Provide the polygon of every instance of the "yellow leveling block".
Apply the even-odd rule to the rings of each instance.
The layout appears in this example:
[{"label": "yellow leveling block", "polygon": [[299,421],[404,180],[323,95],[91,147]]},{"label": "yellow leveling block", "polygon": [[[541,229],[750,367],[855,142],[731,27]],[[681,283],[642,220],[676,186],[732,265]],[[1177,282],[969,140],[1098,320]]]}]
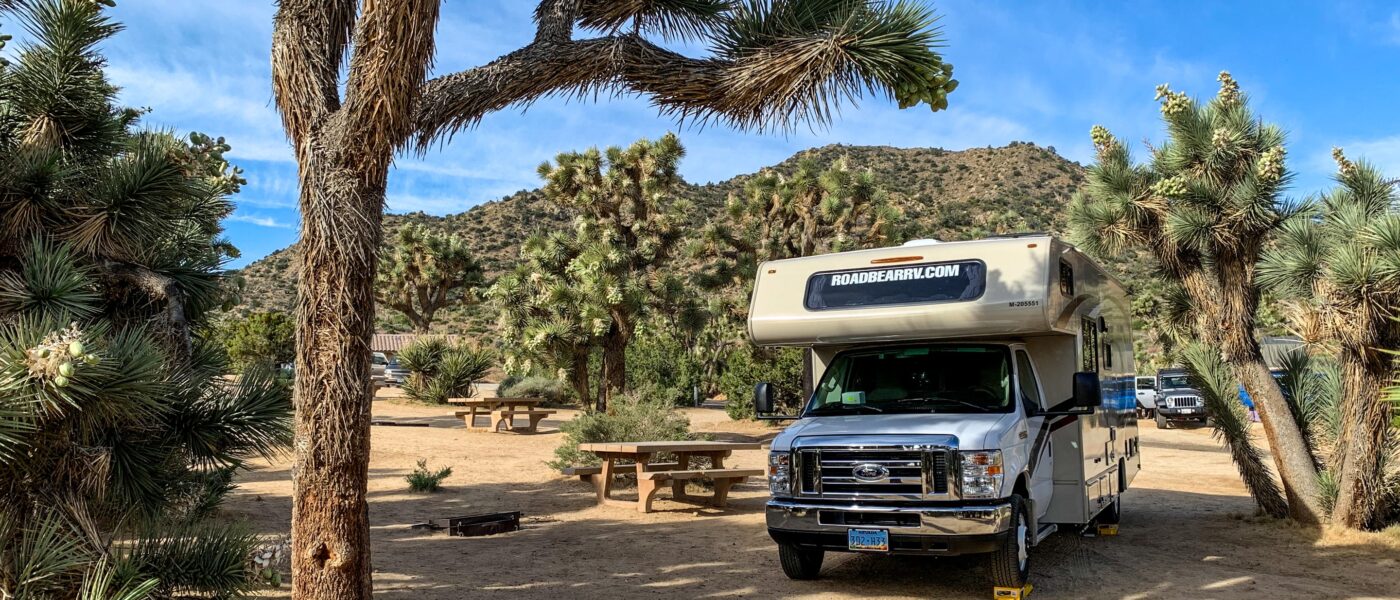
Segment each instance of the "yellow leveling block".
[{"label": "yellow leveling block", "polygon": [[1119,532],[1119,526],[1116,524],[1099,524],[1097,527],[1097,536],[1117,536]]},{"label": "yellow leveling block", "polygon": [[1007,587],[994,587],[994,600],[1021,600],[1027,598],[1030,594],[1033,588],[1032,584],[1026,583],[1023,587],[1019,588]]}]

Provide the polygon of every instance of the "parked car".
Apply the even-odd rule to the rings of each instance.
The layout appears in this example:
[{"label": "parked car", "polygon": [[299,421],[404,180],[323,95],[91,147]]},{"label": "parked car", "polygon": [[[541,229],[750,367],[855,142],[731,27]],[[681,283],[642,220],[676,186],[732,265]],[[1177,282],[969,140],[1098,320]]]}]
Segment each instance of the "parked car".
[{"label": "parked car", "polygon": [[1153,417],[1155,413],[1157,393],[1156,384],[1156,378],[1152,376],[1138,376],[1136,379],[1136,401],[1140,417]]},{"label": "parked car", "polygon": [[385,383],[390,386],[400,386],[405,382],[410,372],[398,362],[396,358],[390,358],[385,367]]},{"label": "parked car", "polygon": [[1155,400],[1156,408],[1155,420],[1158,428],[1164,429],[1175,423],[1184,422],[1207,423],[1209,416],[1206,410],[1201,392],[1192,385],[1187,370],[1179,368],[1159,370],[1157,376],[1157,396]]},{"label": "parked car", "polygon": [[386,355],[381,352],[372,352],[371,375],[371,380],[375,387],[384,387],[386,380],[386,368],[389,361]]}]

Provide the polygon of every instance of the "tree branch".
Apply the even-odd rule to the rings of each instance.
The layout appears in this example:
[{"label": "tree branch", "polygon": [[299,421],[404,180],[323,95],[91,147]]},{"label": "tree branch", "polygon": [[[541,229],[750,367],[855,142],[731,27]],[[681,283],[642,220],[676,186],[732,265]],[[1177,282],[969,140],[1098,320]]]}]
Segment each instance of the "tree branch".
[{"label": "tree branch", "polygon": [[356,165],[359,177],[382,184],[387,173],[389,159],[411,134],[413,108],[421,91],[434,52],[434,30],[439,16],[440,0],[374,0],[366,4],[355,30],[355,45],[351,59],[343,112],[338,127],[340,148],[354,148],[353,154],[366,164]]},{"label": "tree branch", "polygon": [[274,95],[283,120],[284,129],[292,140],[300,157],[303,146],[315,125],[339,108],[339,71],[355,20],[358,0],[280,0],[274,23],[272,58]]}]

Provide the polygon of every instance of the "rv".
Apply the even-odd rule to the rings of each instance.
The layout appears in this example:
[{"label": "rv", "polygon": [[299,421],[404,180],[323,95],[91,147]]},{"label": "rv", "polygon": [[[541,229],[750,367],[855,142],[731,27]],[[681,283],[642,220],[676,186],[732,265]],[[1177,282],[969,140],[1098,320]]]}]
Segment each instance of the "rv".
[{"label": "rv", "polygon": [[758,270],[747,328],[755,344],[806,348],[812,363],[811,393],[798,415],[774,415],[772,384],[756,384],[754,405],[765,417],[797,419],[772,442],[768,471],[771,496],[765,520],[787,577],[813,580],[827,551],[937,555],[986,553],[994,586],[1019,589],[1026,584],[1031,549],[1059,528],[1081,530],[1093,524],[1117,524],[1121,497],[1140,469],[1129,302],[1122,285],[1072,246],[1053,237],[1041,235],[946,243],[920,241],[902,246],[765,262]]}]

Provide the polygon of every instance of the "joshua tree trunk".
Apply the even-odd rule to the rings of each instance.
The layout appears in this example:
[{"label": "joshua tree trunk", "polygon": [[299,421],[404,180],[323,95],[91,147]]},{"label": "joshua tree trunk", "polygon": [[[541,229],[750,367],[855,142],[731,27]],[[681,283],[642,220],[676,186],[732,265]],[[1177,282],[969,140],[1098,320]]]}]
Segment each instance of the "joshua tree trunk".
[{"label": "joshua tree trunk", "polygon": [[366,492],[370,437],[369,414],[371,397],[369,343],[373,328],[373,294],[383,188],[361,185],[354,176],[333,166],[335,157],[319,151],[311,164],[320,166],[305,170],[300,202],[302,214],[301,257],[297,312],[296,403],[296,455],[293,492],[292,567],[293,596],[300,598],[370,598],[371,567]]},{"label": "joshua tree trunk", "polygon": [[604,338],[602,344],[602,376],[600,380],[597,409],[603,411],[607,409],[608,404],[615,393],[625,389],[627,373],[626,360],[626,350],[630,336],[629,327],[616,322]]},{"label": "joshua tree trunk", "polygon": [[1222,293],[1206,298],[1193,298],[1198,306],[1219,306],[1218,325],[1222,354],[1253,401],[1270,444],[1292,518],[1304,524],[1319,524],[1323,518],[1318,477],[1307,445],[1277,382],[1269,371],[1254,335],[1254,315],[1259,295],[1253,286],[1253,259],[1235,261],[1219,261],[1216,266],[1221,288]]},{"label": "joshua tree trunk", "polygon": [[1336,453],[1342,457],[1338,466],[1338,494],[1332,514],[1333,523],[1344,527],[1358,529],[1372,526],[1381,507],[1379,488],[1384,478],[1384,456],[1387,430],[1389,426],[1389,406],[1382,399],[1382,391],[1391,374],[1388,358],[1369,348],[1360,349],[1344,348],[1340,362],[1343,366],[1343,436]]},{"label": "joshua tree trunk", "polygon": [[570,369],[570,382],[581,406],[587,408],[591,394],[589,366],[589,348],[574,349]]}]

